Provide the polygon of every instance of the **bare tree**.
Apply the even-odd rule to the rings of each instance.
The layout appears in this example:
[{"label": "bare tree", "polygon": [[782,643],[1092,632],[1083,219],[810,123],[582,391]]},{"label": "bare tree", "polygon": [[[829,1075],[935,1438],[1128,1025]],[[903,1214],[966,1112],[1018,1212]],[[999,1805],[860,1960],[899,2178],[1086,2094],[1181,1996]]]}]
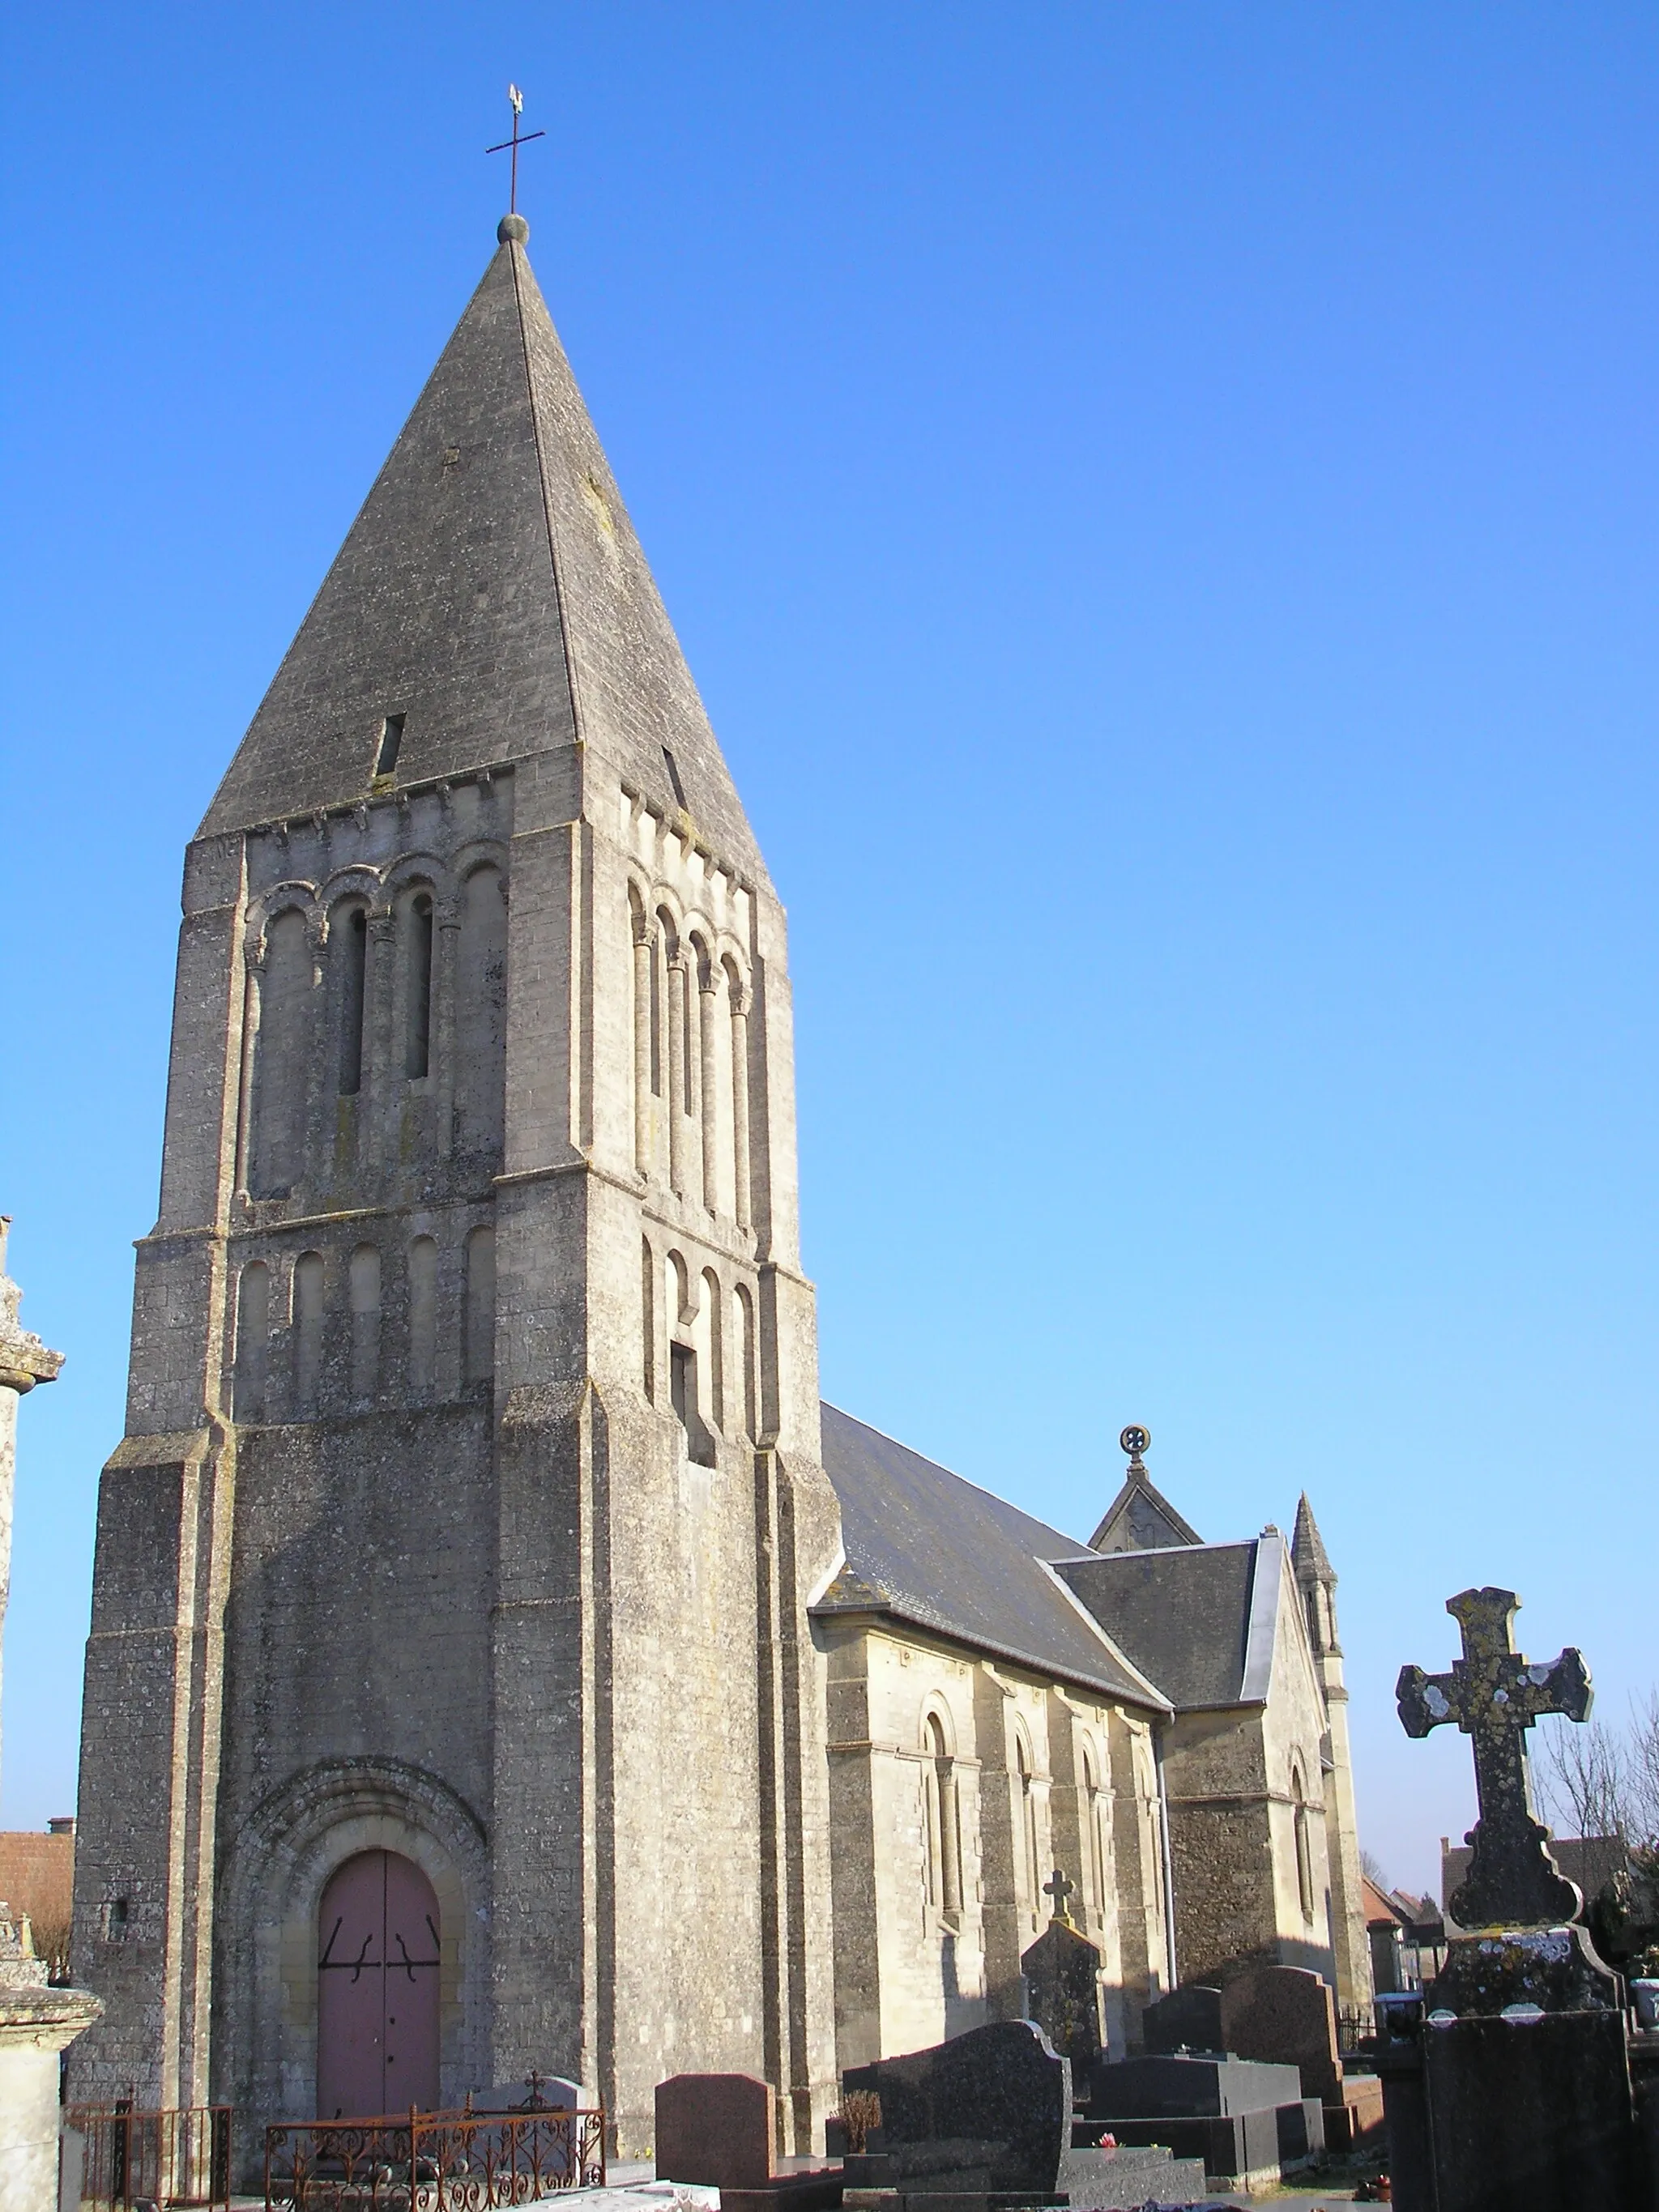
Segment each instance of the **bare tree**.
[{"label": "bare tree", "polygon": [[1360,1864],[1362,1874],[1378,1890],[1386,1893],[1389,1893],[1391,1886],[1382,1864],[1372,1852],[1362,1848],[1360,1854]]},{"label": "bare tree", "polygon": [[1632,1750],[1622,1734],[1601,1722],[1567,1724],[1557,1720],[1542,1730],[1534,1768],[1535,1785],[1544,1814],[1558,1832],[1581,1837],[1629,1837],[1640,1824],[1632,1799]]},{"label": "bare tree", "polygon": [[1650,1690],[1644,1703],[1639,1705],[1632,1698],[1632,1717],[1629,1734],[1628,1772],[1628,1826],[1633,1844],[1650,1852],[1659,1851],[1659,1690]]}]

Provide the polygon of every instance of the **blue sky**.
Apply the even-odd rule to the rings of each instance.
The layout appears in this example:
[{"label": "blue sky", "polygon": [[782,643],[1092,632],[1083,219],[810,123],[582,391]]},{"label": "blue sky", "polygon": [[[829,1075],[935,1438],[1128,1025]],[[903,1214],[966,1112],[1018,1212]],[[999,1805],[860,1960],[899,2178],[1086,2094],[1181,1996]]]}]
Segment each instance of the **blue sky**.
[{"label": "blue sky", "polygon": [[1654,1680],[1656,1217],[1656,303],[1659,15],[1638,7],[1237,5],[440,8],[59,8],[15,15],[8,35],[4,732],[7,995],[0,1182],[27,1321],[69,1354],[63,1380],[22,1407],[15,1571],[5,1656],[3,1819],[30,1826],[70,1806],[97,1468],[120,1435],[132,1240],[153,1221],[180,855],[225,762],[494,243],[508,76],[526,88],[531,253],[792,915],[806,1259],[819,1287],[825,1395],[1084,1535],[1120,1480],[1119,1426],[1149,1423],[1153,1475],[1207,1537],[1288,1525],[1305,1486],[1340,1572],[1364,1832],[1397,1881],[1437,1887],[1437,1840],[1473,1817],[1466,1747],[1402,1738],[1391,1692],[1401,1661],[1443,1665],[1456,1647],[1443,1599],[1474,1582],[1518,1588],[1526,1648],[1585,1647],[1608,1717]]}]

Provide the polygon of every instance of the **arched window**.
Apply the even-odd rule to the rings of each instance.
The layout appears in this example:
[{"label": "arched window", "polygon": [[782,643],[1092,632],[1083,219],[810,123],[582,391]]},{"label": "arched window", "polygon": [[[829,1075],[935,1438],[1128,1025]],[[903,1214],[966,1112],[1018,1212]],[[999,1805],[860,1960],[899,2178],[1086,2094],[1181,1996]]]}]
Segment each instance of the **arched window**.
[{"label": "arched window", "polygon": [[936,1713],[929,1713],[924,1724],[922,1762],[927,1902],[947,1914],[960,1912],[962,1901],[960,1823],[955,1772],[942,1721]]},{"label": "arched window", "polygon": [[294,1282],[295,1336],[295,1379],[296,1409],[301,1418],[313,1418],[318,1409],[321,1383],[324,1341],[325,1267],[321,1255],[313,1251],[302,1254],[295,1263]]},{"label": "arched window", "polygon": [[720,1043],[719,1037],[720,971],[701,938],[693,938],[692,949],[697,997],[697,1019],[696,1036],[696,1080],[691,1087],[691,1107],[699,1117],[701,1133],[701,1176],[702,1204],[710,1215],[720,1212]]},{"label": "arched window", "polygon": [[655,1367],[656,1330],[655,1317],[655,1269],[652,1249],[648,1239],[642,1239],[641,1279],[642,1377],[647,1399],[654,1402],[656,1395]]},{"label": "arched window", "polygon": [[253,1055],[254,1107],[250,1188],[255,1197],[287,1197],[300,1176],[304,1154],[305,1101],[311,1052],[313,960],[304,915],[290,908],[276,916],[269,927],[258,995],[258,1025]]},{"label": "arched window", "polygon": [[1019,1792],[1020,1866],[1017,1871],[1021,1899],[1026,1911],[1038,1911],[1040,1875],[1036,1801],[1031,1757],[1023,1733],[1016,1735],[1016,1763]]},{"label": "arched window", "polygon": [[1301,1770],[1293,1767],[1291,1778],[1292,1814],[1296,1869],[1301,1915],[1305,1923],[1312,1923],[1315,1911],[1314,1887],[1308,1812]]},{"label": "arched window", "polygon": [[747,1287],[740,1284],[735,1290],[734,1355],[741,1365],[737,1379],[734,1417],[741,1422],[742,1433],[752,1441],[758,1434],[757,1355],[753,1304]]},{"label": "arched window", "polygon": [[678,1194],[685,1191],[684,1122],[689,1109],[689,1058],[687,1029],[687,961],[671,916],[665,908],[659,911],[661,958],[658,964],[665,1014],[666,1053],[664,1083],[669,1146],[669,1176],[671,1188]]},{"label": "arched window", "polygon": [[629,890],[629,915],[632,953],[632,993],[635,1149],[635,1167],[640,1175],[650,1175],[653,1164],[653,1096],[655,1090],[655,1043],[653,1015],[654,1000],[653,931],[637,887],[630,884]]},{"label": "arched window", "polygon": [[1082,1756],[1085,1842],[1090,1904],[1103,1923],[1108,1916],[1106,1875],[1107,1852],[1104,1829],[1105,1804],[1099,1780],[1099,1771],[1092,1747],[1085,1744]]},{"label": "arched window", "polygon": [[258,1422],[264,1420],[270,1310],[270,1279],[269,1267],[261,1261],[252,1261],[242,1269],[238,1288],[237,1322],[234,1376],[234,1413],[238,1421]]},{"label": "arched window", "polygon": [[498,1155],[503,1140],[507,977],[507,908],[502,877],[494,866],[482,866],[467,877],[462,894],[454,988],[454,1123],[457,1150],[471,1154]]},{"label": "arched window", "polygon": [[368,914],[362,906],[356,905],[337,915],[331,936],[337,965],[339,1018],[338,1091],[343,1096],[355,1096],[361,1089],[364,1058],[368,937]]},{"label": "arched window", "polygon": [[405,1077],[410,1080],[425,1078],[429,1073],[434,937],[433,902],[429,893],[419,892],[411,899],[405,917],[406,971],[405,975]]},{"label": "arched window", "polygon": [[492,1227],[481,1225],[470,1231],[465,1246],[466,1284],[464,1358],[465,1380],[476,1382],[491,1379],[494,1372],[495,1286],[495,1233]]},{"label": "arched window", "polygon": [[734,1213],[739,1227],[747,1229],[751,1224],[752,1203],[750,1185],[750,1091],[748,1034],[749,994],[734,961],[728,957],[725,963],[727,988],[732,1070],[731,1078]]},{"label": "arched window", "polygon": [[352,1326],[351,1395],[358,1405],[371,1403],[378,1394],[380,1351],[380,1255],[376,1247],[364,1243],[355,1249],[349,1261],[349,1295]]},{"label": "arched window", "polygon": [[724,1297],[719,1278],[712,1268],[703,1271],[700,1306],[696,1331],[702,1368],[701,1410],[709,1428],[724,1432],[726,1424],[723,1329]]},{"label": "arched window", "polygon": [[435,1386],[436,1346],[437,1245],[432,1237],[422,1235],[410,1242],[408,1255],[409,1360],[408,1381],[410,1395],[421,1398],[430,1397]]}]

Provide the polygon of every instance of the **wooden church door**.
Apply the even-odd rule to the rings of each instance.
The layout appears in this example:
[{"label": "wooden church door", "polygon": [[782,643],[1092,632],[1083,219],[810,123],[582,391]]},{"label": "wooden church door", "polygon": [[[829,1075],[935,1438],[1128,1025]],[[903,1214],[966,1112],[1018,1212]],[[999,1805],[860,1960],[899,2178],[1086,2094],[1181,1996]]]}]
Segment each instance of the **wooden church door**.
[{"label": "wooden church door", "polygon": [[437,2106],[439,2091],[439,1906],[431,1884],[419,1868],[396,1853],[370,1850],[346,1861],[323,1891],[319,1924],[317,2114],[319,2118],[363,2118]]}]

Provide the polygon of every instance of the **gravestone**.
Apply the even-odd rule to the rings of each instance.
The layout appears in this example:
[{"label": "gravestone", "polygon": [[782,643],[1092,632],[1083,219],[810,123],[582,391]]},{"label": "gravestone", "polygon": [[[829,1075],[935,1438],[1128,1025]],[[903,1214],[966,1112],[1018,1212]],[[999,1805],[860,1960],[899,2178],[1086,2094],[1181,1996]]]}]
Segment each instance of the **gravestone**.
[{"label": "gravestone", "polygon": [[1245,2058],[1297,2066],[1304,2094],[1328,2105],[1339,2102],[1342,2081],[1334,1999],[1328,1985],[1316,1973],[1299,1968],[1268,1966],[1255,1968],[1230,1981],[1221,1993],[1220,2018],[1223,2049]]},{"label": "gravestone", "polygon": [[1547,1833],[1533,1809],[1525,1733],[1546,1712],[1585,1721],[1591,1707],[1590,1676],[1579,1651],[1569,1648],[1550,1662],[1531,1665],[1512,1646],[1516,1594],[1492,1587],[1460,1593],[1446,1607],[1462,1627],[1462,1656],[1442,1675],[1407,1666],[1396,1684],[1400,1720],[1413,1738],[1449,1722],[1473,1738],[1479,1818],[1467,1839],[1474,1852],[1467,1875],[1448,1902],[1449,1943],[1445,1965],[1427,1991],[1419,2033],[1378,2039],[1397,2205],[1409,2212],[1551,2212],[1636,2202],[1637,2142],[1628,2049],[1619,1985],[1576,1922],[1582,1899],[1550,1857]]},{"label": "gravestone", "polygon": [[774,2092],[769,2082],[747,2074],[682,2074],[658,2084],[655,2092],[655,2168],[658,2179],[737,2191],[763,2189],[771,2179],[775,2132]]},{"label": "gravestone", "polygon": [[1026,1981],[1028,2015],[1041,2028],[1055,2051],[1069,2062],[1074,2090],[1083,2088],[1104,2048],[1100,1952],[1071,1923],[1066,1903],[1073,1887],[1058,1869],[1044,1890],[1054,1899],[1053,1915],[1044,1932],[1022,1955],[1021,1969]]},{"label": "gravestone", "polygon": [[1382,2089],[1374,2075],[1346,2076],[1339,2055],[1334,1996],[1328,1984],[1308,1969],[1259,1966],[1229,1981],[1221,1996],[1222,2047],[1243,2057],[1297,2065],[1304,2096],[1319,2099],[1323,2109],[1326,2143],[1331,2149],[1346,2151],[1380,2137],[1383,2123]]},{"label": "gravestone", "polygon": [[1033,2204],[1053,2200],[1061,2158],[1072,2138],[1072,2096],[1069,2065],[1030,2021],[993,2022],[924,2051],[848,2069],[842,2076],[844,2092],[871,2091],[881,2100],[881,2153],[848,2165],[848,2179],[904,2194],[990,2195]]},{"label": "gravestone", "polygon": [[1218,1989],[1195,1984],[1181,1987],[1145,2008],[1141,2021],[1142,2039],[1149,2052],[1172,2052],[1183,2050],[1218,2053],[1228,2049],[1222,2034],[1222,1994]]}]

